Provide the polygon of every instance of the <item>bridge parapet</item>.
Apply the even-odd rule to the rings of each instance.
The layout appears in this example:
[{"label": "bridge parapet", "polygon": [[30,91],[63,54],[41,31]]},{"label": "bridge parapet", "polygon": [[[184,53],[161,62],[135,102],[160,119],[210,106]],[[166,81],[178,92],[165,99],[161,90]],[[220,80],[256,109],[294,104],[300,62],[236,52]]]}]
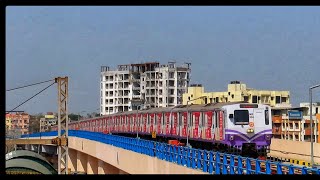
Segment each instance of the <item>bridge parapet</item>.
[{"label": "bridge parapet", "polygon": [[[201,170],[202,172],[210,174],[320,174],[320,170],[318,169],[296,166],[274,162],[255,159],[217,152],[203,150],[186,147],[178,146],[146,140],[119,136],[93,132],[69,130],[69,136],[72,136],[99,142],[135,152],[141,154],[153,157],[162,160],[193,169]],[[48,135],[55,136],[54,132],[49,132]],[[46,136],[46,134],[42,132],[42,136]]]}]

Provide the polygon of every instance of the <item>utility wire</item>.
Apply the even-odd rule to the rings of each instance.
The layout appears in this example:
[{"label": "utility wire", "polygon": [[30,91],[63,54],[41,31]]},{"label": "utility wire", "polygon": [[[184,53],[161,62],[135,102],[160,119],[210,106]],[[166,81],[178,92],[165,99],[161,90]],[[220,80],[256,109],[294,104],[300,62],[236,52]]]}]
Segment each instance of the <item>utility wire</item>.
[{"label": "utility wire", "polygon": [[36,96],[48,88],[54,84],[55,84],[55,82],[51,84],[50,85],[43,89],[39,92],[33,96],[22,103],[10,111],[13,111],[22,105]]},{"label": "utility wire", "polygon": [[23,88],[35,85],[47,82],[54,81],[54,78],[53,80],[49,80],[37,83],[36,83],[29,85],[19,87],[7,90],[5,91],[10,91]]}]

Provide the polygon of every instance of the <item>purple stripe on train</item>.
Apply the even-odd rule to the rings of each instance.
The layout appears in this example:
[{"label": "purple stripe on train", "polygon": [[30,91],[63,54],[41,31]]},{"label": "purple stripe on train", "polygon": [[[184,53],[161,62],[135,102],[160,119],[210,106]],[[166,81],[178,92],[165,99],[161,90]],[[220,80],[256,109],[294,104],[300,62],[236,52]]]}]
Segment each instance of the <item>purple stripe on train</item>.
[{"label": "purple stripe on train", "polygon": [[[226,132],[225,137],[225,143],[231,146],[242,146],[243,143],[248,142],[252,143],[256,143],[257,147],[257,149],[261,149],[263,145],[264,146],[270,146],[271,142],[271,134],[272,130],[265,130],[258,133],[251,137],[245,134],[235,130],[226,129],[225,132]],[[228,134],[226,133],[230,132],[237,133],[235,134]],[[270,137],[267,137],[268,136]]]}]

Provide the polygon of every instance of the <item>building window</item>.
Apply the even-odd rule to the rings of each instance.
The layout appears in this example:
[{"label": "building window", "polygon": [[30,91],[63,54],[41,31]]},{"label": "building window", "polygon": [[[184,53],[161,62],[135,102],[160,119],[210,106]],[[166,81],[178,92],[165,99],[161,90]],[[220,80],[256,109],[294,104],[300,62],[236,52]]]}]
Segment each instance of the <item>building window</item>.
[{"label": "building window", "polygon": [[205,98],[205,104],[207,104],[207,98]]},{"label": "building window", "polygon": [[230,92],[228,92],[228,95],[230,95]]},{"label": "building window", "polygon": [[248,96],[244,96],[244,102],[248,102],[249,100]]},{"label": "building window", "polygon": [[289,136],[291,141],[293,139],[293,135],[292,135]]},{"label": "building window", "polygon": [[213,103],[214,102],[213,98],[210,98],[210,103]]},{"label": "building window", "polygon": [[286,99],[288,98],[284,97],[281,97],[281,102],[286,102]]},{"label": "building window", "polygon": [[281,100],[280,96],[276,96],[276,104],[282,103],[281,102],[280,100]]},{"label": "building window", "polygon": [[216,97],[216,102],[219,102],[219,97]]},{"label": "building window", "polygon": [[274,99],[274,97],[271,97],[271,101],[275,100]]},{"label": "building window", "polygon": [[252,103],[257,103],[257,96],[252,96]]},{"label": "building window", "polygon": [[234,98],[234,94],[232,94],[231,97]]}]

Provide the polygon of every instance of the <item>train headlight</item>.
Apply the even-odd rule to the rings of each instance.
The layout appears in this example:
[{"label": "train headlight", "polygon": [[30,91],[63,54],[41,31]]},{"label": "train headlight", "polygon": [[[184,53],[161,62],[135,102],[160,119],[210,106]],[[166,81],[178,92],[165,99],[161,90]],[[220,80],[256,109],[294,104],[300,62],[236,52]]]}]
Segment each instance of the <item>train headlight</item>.
[{"label": "train headlight", "polygon": [[229,139],[230,141],[234,140],[234,136],[232,135],[230,135]]},{"label": "train headlight", "polygon": [[253,133],[254,131],[254,129],[249,128],[248,130],[247,128],[247,133]]}]

